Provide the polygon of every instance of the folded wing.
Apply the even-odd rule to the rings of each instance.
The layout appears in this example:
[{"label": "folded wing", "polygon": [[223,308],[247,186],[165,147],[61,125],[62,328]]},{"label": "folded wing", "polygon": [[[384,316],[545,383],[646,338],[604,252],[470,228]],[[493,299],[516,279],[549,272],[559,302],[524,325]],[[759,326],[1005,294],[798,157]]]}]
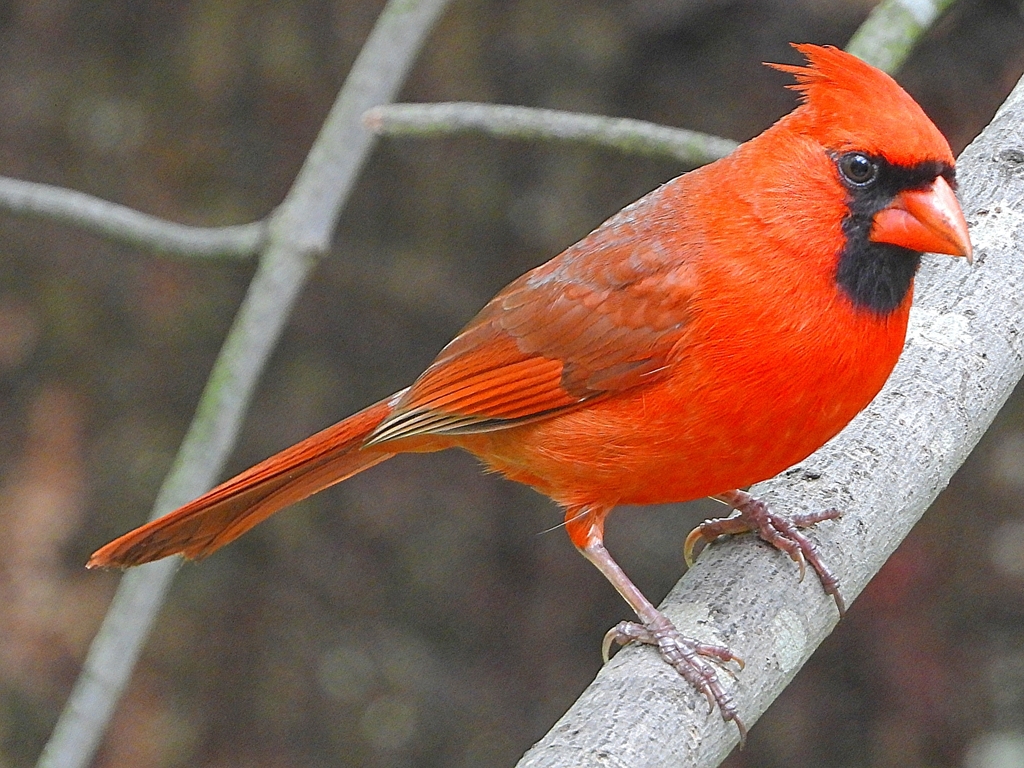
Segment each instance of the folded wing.
[{"label": "folded wing", "polygon": [[500,429],[549,416],[591,400],[657,380],[666,374],[674,348],[684,339],[697,279],[680,250],[669,245],[673,230],[660,226],[658,235],[649,239],[636,230],[636,207],[657,205],[660,190],[627,209],[555,259],[521,277],[496,296],[446,348],[412,386],[368,441],[369,445],[417,436],[471,433]]}]

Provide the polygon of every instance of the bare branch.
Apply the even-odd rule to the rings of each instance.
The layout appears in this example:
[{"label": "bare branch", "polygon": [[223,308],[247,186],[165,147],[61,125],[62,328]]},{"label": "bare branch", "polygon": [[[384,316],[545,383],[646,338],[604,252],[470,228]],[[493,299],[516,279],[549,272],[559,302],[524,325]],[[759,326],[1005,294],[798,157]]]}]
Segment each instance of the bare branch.
[{"label": "bare branch", "polygon": [[78,191],[0,176],[0,206],[14,214],[29,215],[76,225],[86,230],[110,239],[148,249],[190,258],[209,258],[220,257],[243,258],[255,255],[265,243],[267,226],[263,221],[243,225],[207,228],[177,224]]},{"label": "bare branch", "polygon": [[[154,518],[200,494],[212,485],[233,446],[249,399],[293,304],[312,267],[329,246],[336,219],[373,144],[373,137],[360,126],[360,116],[370,106],[393,98],[447,0],[390,0],[356,61],[337,100],[290,192],[270,222],[269,242],[245,300],[211,374],[196,415],[153,509]],[[135,569],[123,579],[113,603],[89,651],[75,688],[37,765],[46,768],[82,768],[89,764],[131,673],[178,562],[173,559]]]},{"label": "bare branch", "polygon": [[[736,142],[712,135],[630,119],[517,106],[456,102],[426,104],[398,104],[377,106],[366,113],[363,119],[368,128],[380,135],[426,137],[473,133],[520,140],[558,140],[587,143],[614,149],[624,153],[670,158],[692,166],[704,165],[726,155],[737,146]],[[920,37],[951,4],[954,0],[920,0],[910,4],[903,0],[885,0],[876,7],[848,44],[849,51],[887,72],[893,72],[901,66]]]},{"label": "bare branch", "polygon": [[392,136],[436,136],[460,133],[480,133],[505,138],[527,140],[559,140],[590,143],[627,153],[670,158],[692,166],[703,165],[726,155],[737,146],[736,142],[702,133],[632,119],[514,106],[458,102],[460,103],[402,104],[379,106],[367,112],[364,118],[366,125],[376,133]]},{"label": "bare branch", "polygon": [[[907,345],[895,372],[881,394],[844,432],[796,468],[758,488],[757,494],[790,513],[837,507],[845,512],[841,521],[819,524],[812,533],[839,578],[848,601],[856,597],[910,530],[977,443],[1024,372],[1024,262],[1018,256],[1024,229],[1024,78],[990,125],[962,155],[958,164],[961,196],[977,254],[975,267],[943,257],[928,257],[920,275]],[[733,682],[726,676],[746,723],[753,723],[779,694],[838,621],[835,608],[814,577],[799,583],[791,561],[744,536],[710,546],[666,599],[662,609],[685,633],[732,647],[748,664]],[[648,648],[626,648],[607,665],[575,705],[519,763],[519,768],[557,768],[591,764],[642,767],[717,765],[738,741],[736,729],[708,710],[706,700],[688,686]]]},{"label": "bare branch", "polygon": [[885,0],[875,7],[847,45],[846,50],[890,74],[900,68],[923,33],[929,29],[954,0]]}]

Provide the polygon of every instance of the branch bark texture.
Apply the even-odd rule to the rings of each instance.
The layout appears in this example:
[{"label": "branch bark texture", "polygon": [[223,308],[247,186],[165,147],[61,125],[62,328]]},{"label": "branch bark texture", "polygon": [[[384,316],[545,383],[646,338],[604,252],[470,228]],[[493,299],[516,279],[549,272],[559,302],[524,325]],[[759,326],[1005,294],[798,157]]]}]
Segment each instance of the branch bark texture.
[{"label": "branch bark texture", "polygon": [[[907,344],[896,370],[881,394],[846,430],[800,465],[754,490],[779,509],[794,513],[836,507],[844,512],[842,519],[817,525],[811,532],[840,581],[846,599],[852,601],[893,552],[975,446],[1024,373],[1024,262],[1018,253],[1024,227],[1024,83],[1022,79],[989,126],[962,154],[958,164],[961,197],[977,254],[974,267],[943,257],[927,257],[920,273]],[[836,625],[838,614],[814,577],[798,583],[796,566],[787,558],[744,536],[710,545],[661,606],[684,633],[732,647],[748,664],[734,679],[722,676],[738,702],[742,719],[752,725]],[[717,765],[737,743],[737,729],[726,723],[649,648],[626,647],[605,667],[575,705],[521,761],[518,768],[557,768],[586,765],[663,768],[674,766],[704,767]]]}]

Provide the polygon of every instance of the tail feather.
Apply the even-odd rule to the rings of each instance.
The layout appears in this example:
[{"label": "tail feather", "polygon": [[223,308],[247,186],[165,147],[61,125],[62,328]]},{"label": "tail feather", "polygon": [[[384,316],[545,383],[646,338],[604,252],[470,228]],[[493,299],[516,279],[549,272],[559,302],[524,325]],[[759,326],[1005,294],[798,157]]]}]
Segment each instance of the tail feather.
[{"label": "tail feather", "polygon": [[383,447],[363,447],[365,440],[391,412],[390,398],[377,403],[283,451],[229,480],[188,504],[124,535],[96,551],[86,567],[127,567],[153,561],[174,554],[181,554],[190,559],[201,559],[236,538],[274,513],[323,489],[348,478],[395,455]]}]

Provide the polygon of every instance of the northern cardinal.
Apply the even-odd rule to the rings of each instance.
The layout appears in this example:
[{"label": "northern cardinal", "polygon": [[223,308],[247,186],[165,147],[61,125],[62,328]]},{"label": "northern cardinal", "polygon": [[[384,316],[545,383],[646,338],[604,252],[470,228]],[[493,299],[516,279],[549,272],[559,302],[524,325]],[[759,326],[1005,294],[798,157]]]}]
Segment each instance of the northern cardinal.
[{"label": "northern cardinal", "polygon": [[954,194],[954,158],[945,139],[916,103],[889,76],[836,48],[796,44],[807,66],[769,65],[795,76],[799,107],[726,158],[676,178],[629,206],[561,254],[517,279],[492,299],[411,386],[262,462],[182,507],[115,540],[92,555],[88,566],[134,566],[178,553],[196,560],[209,554],[284,507],[400,453],[463,448],[506,477],[532,486],[562,505],[570,540],[610,581],[636,613],[640,623],[622,622],[604,641],[654,644],[667,662],[745,732],[734,702],[716,677],[715,663],[741,662],[730,650],[684,637],[627,577],[602,544],[605,518],[616,505],[679,502],[712,495],[735,509],[734,517],[705,523],[689,537],[686,549],[724,533],[754,532],[801,564],[810,563],[842,612],[837,582],[800,528],[839,514],[833,511],[793,518],[778,513],[740,489],[795,465],[839,432],[881,389],[903,348],[915,274],[923,251],[972,258],[966,222]]}]

